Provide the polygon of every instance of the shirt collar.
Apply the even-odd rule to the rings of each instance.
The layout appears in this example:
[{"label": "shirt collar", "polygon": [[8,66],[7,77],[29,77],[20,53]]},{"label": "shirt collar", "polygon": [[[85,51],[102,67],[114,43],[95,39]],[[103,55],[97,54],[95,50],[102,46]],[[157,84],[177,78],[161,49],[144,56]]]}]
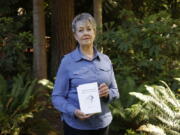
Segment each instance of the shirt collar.
[{"label": "shirt collar", "polygon": [[[74,50],[72,54],[72,58],[76,61],[80,61],[81,59],[85,59],[85,58],[81,51],[79,47],[79,44],[75,50]],[[97,50],[95,47],[93,47],[94,51],[95,54],[93,59],[96,59],[96,57],[99,61],[101,58],[101,53],[98,51]]]}]

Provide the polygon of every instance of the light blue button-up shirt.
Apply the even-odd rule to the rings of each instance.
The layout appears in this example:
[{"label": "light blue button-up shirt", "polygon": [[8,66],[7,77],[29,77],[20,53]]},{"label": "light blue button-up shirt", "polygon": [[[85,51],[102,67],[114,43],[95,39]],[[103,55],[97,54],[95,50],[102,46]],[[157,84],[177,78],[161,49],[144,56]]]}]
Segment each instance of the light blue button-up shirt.
[{"label": "light blue button-up shirt", "polygon": [[[78,46],[75,50],[68,54],[64,56],[62,60],[56,76],[56,79],[54,87],[52,94],[52,102],[55,108],[61,112],[62,112],[62,119],[70,126],[77,129],[86,130],[92,130],[106,127],[107,126],[111,123],[112,119],[112,115],[108,107],[108,103],[119,97],[119,94],[111,62],[108,56],[103,54],[99,52],[94,48],[94,52],[95,52],[93,60],[88,60],[81,52]],[[109,95],[108,99],[101,98],[101,106],[102,112],[98,114],[96,114],[85,120],[80,120],[74,116],[74,113],[76,109],[80,109],[76,87],[82,84],[90,83],[93,82],[97,82],[99,86],[100,84],[105,83],[109,88]]]}]

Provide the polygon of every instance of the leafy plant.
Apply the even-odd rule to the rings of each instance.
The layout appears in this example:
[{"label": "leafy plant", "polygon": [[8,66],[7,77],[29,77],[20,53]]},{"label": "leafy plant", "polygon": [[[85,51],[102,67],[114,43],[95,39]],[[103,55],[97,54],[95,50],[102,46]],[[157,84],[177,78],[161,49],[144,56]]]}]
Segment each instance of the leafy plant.
[{"label": "leafy plant", "polygon": [[[175,95],[165,82],[162,81],[165,86],[154,85],[150,86],[151,85],[145,85],[145,89],[146,91],[142,93],[138,92],[130,92],[130,94],[137,98],[141,100],[141,102],[139,102],[130,106],[131,107],[124,108],[119,101],[114,102],[110,107],[112,111],[114,117],[113,121],[111,125],[111,130],[118,133],[123,132],[124,132],[128,129],[130,129],[137,134],[144,133],[149,133],[149,132],[154,135],[166,135],[164,134],[172,135],[176,135],[179,131],[180,133],[180,118],[179,120],[180,114],[180,102],[179,97],[177,92],[177,96]],[[176,78],[177,82],[180,79]]]},{"label": "leafy plant", "polygon": [[110,109],[112,110],[113,117],[114,117],[113,121],[111,125],[111,128],[113,131],[118,133],[121,132],[126,133],[124,132],[128,129],[132,129],[134,131],[142,124],[146,123],[149,120],[147,116],[148,116],[147,111],[143,109],[145,106],[145,104],[141,104],[139,103],[131,105],[130,107],[124,108],[119,101],[117,101],[110,105]]},{"label": "leafy plant", "polygon": [[[159,82],[159,80],[163,80],[167,82],[170,87],[173,83],[173,77],[179,77],[180,73],[179,66],[180,68],[179,55],[180,50],[179,41],[179,19],[172,19],[168,13],[164,12],[160,12],[156,14],[139,19],[134,16],[133,17],[133,13],[123,12],[119,20],[120,21],[123,19],[122,16],[130,16],[123,25],[112,25],[116,23],[105,24],[105,31],[97,39],[96,43],[102,48],[104,53],[109,55],[113,63],[118,85],[120,92],[121,97],[120,100],[123,107],[128,107],[133,104],[137,102],[128,95],[128,93],[135,90],[143,92],[145,90],[141,88],[146,84],[153,84]],[[174,85],[173,91],[177,87]]]},{"label": "leafy plant", "polygon": [[126,135],[148,135],[144,133],[138,133],[135,131],[131,129],[128,129],[125,134]]},{"label": "leafy plant", "polygon": [[18,75],[15,77],[13,77],[13,81],[12,84],[5,80],[3,76],[1,74],[0,77],[0,125],[0,134],[3,135],[11,134],[12,135],[16,135],[20,134],[21,128],[24,126],[21,124],[25,123],[26,119],[31,118],[33,117],[33,113],[38,111],[42,108],[40,108],[40,103],[35,103],[35,98],[37,94],[38,90],[37,88],[35,91],[36,83],[37,85],[37,80],[32,80],[25,76],[25,74],[23,75]]},{"label": "leafy plant", "polygon": [[[166,134],[171,135],[179,135],[180,129],[180,101],[175,95],[169,87],[165,82],[161,81],[165,86],[160,86],[156,85],[150,86],[147,85],[145,86],[148,93],[147,95],[145,94],[140,93],[136,92],[132,92],[129,94],[134,96],[145,103],[146,107],[142,109],[147,111],[146,112],[148,120],[149,123],[144,124],[146,125],[150,123],[153,126],[162,129]],[[154,129],[149,128],[149,132],[153,132]]]},{"label": "leafy plant", "polygon": [[31,48],[32,44],[32,33],[23,31],[23,32],[19,30],[22,26],[22,24],[18,22],[15,22],[13,18],[7,17],[1,17],[0,20],[0,58],[1,56],[0,63],[0,68],[1,74],[7,78],[13,75],[17,75],[19,73],[26,72],[30,71],[31,67],[30,65],[31,61],[30,53],[27,52],[28,48]]}]

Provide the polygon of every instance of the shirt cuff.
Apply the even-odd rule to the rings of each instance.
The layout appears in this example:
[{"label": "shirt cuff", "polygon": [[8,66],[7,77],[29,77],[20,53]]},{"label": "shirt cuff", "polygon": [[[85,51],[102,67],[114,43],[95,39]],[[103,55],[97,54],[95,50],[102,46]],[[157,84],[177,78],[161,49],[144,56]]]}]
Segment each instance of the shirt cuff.
[{"label": "shirt cuff", "polygon": [[68,110],[68,114],[70,114],[70,116],[74,117],[75,116],[74,112],[75,114],[75,110],[78,109],[72,105],[69,105],[67,109]]},{"label": "shirt cuff", "polygon": [[110,89],[109,92],[109,94],[107,102],[110,103],[117,98],[118,98],[117,95],[115,95],[114,91]]}]

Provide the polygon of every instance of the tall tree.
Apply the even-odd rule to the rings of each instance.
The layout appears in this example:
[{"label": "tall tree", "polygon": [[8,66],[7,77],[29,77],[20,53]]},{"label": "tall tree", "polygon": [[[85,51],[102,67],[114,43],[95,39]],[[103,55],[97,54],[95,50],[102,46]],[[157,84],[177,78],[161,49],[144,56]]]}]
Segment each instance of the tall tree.
[{"label": "tall tree", "polygon": [[93,10],[95,19],[97,23],[98,31],[99,32],[101,33],[102,31],[102,0],[93,0]]},{"label": "tall tree", "polygon": [[133,5],[131,0],[123,0],[123,7],[127,10],[132,10],[132,7]]},{"label": "tall tree", "polygon": [[57,70],[59,63],[61,57],[75,48],[75,41],[72,33],[71,26],[72,21],[74,16],[74,0],[52,0],[52,31],[51,56],[51,72],[51,77],[54,77],[57,71]]},{"label": "tall tree", "polygon": [[46,78],[47,78],[47,66],[45,42],[45,26],[44,11],[43,0],[33,0],[33,25],[34,43],[33,42],[34,53],[33,64],[34,76],[39,79]]}]

